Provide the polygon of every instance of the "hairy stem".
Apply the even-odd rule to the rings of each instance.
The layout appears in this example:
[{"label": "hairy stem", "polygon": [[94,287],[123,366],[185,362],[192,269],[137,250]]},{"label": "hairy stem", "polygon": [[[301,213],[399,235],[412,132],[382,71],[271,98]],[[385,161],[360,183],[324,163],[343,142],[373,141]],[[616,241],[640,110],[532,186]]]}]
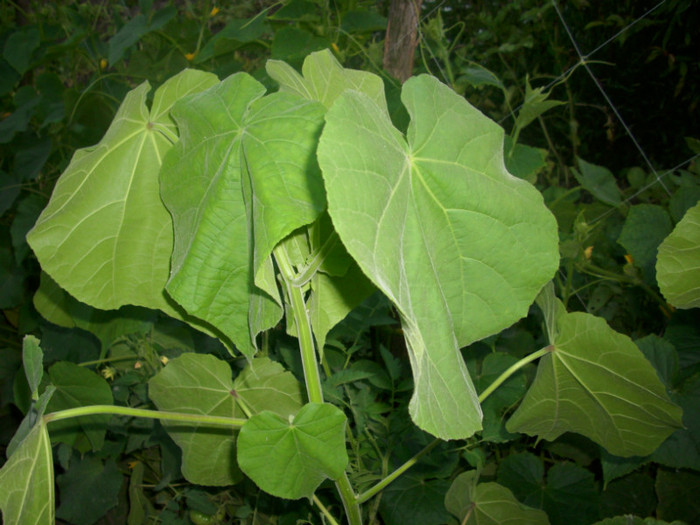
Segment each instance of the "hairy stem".
[{"label": "hairy stem", "polygon": [[324,403],[319,372],[314,344],[312,329],[301,286],[292,284],[296,276],[288,257],[286,251],[283,247],[279,246],[274,249],[274,255],[282,276],[295,321],[308,397],[310,402]]},{"label": "hairy stem", "polygon": [[[314,345],[314,341],[309,314],[304,299],[302,285],[293,284],[299,280],[290,262],[285,249],[279,246],[274,249],[274,256],[280,271],[281,276],[286,288],[288,299],[292,309],[298,337],[308,398],[310,402],[324,403],[321,385],[318,361]],[[362,525],[360,508],[346,472],[336,481],[336,487],[344,506],[346,516],[350,525]]]},{"label": "hairy stem", "polygon": [[205,425],[216,425],[239,428],[248,420],[240,418],[232,418],[217,416],[213,416],[141,409],[111,405],[91,405],[93,406],[78,407],[50,413],[43,416],[44,422],[46,423],[83,416],[94,415],[118,415],[192,423],[197,423]]}]

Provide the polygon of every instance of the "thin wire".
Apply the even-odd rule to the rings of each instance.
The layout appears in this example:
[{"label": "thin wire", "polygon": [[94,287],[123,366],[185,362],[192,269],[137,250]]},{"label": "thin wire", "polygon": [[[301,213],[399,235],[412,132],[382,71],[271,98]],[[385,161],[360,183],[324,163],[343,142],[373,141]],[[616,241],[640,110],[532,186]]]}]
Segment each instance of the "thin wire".
[{"label": "thin wire", "polygon": [[[659,177],[663,178],[677,171],[697,159],[700,159],[700,154],[695,154],[686,160],[663,172]],[[656,180],[642,187],[633,194],[626,198],[624,202],[625,203],[629,202],[656,184]],[[594,224],[602,219],[611,213],[621,205],[614,208],[610,208],[594,219],[590,220],[589,224]]]},{"label": "thin wire", "polygon": [[587,57],[582,53],[578,44],[564,18],[557,4],[556,0],[552,0],[552,4],[564,28],[570,39],[575,50],[579,57],[579,62],[586,70],[613,112],[623,127],[658,182],[670,196],[671,192],[661,179],[658,173],[652,164],[650,160],[625,121],[608,95],[600,82],[594,74],[587,62]]},{"label": "thin wire", "polygon": [[[635,25],[653,12],[666,2],[668,0],[661,0],[657,5],[647,11],[638,18],[623,28],[614,35],[599,45],[592,51],[584,56],[587,61],[588,60],[599,51],[615,40]],[[548,90],[563,79],[567,77],[571,71],[581,65],[580,62],[570,67],[563,73],[546,85],[544,89]],[[517,108],[519,109],[522,105]]]},{"label": "thin wire", "polygon": [[601,49],[605,47],[640,21],[647,17],[650,14],[664,4],[668,0],[661,0],[658,4],[643,14],[638,18],[626,26],[613,36],[601,44],[588,54],[587,53],[586,58],[590,57],[596,53]]}]

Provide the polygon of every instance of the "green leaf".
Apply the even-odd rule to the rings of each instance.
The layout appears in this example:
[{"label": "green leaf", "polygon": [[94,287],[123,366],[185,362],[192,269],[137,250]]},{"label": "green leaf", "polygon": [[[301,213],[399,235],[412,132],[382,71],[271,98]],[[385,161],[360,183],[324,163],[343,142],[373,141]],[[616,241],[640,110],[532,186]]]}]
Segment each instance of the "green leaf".
[{"label": "green leaf", "polygon": [[39,396],[38,390],[44,373],[43,366],[43,353],[41,349],[39,340],[35,336],[28,335],[23,338],[23,363],[25,372],[32,396],[33,401],[37,401]]},{"label": "green leaf", "polygon": [[513,145],[511,137],[505,137],[505,158],[506,166],[509,172],[518,177],[524,179],[533,184],[537,181],[537,176],[547,165],[546,159],[548,154],[547,150],[524,145],[518,143]]},{"label": "green leaf", "polygon": [[376,290],[375,286],[367,279],[356,264],[351,264],[345,275],[341,276],[330,276],[321,272],[317,272],[311,282],[312,292],[309,299],[308,306],[314,335],[319,349],[323,349],[329,331],[347,316],[349,312],[359,305]]},{"label": "green leaf", "polygon": [[608,484],[601,496],[601,510],[603,515],[612,516],[626,514],[634,514],[640,516],[652,515],[656,507],[656,498],[654,490],[654,480],[649,474],[635,473]]},{"label": "green leaf", "polygon": [[0,470],[0,506],[5,524],[37,525],[53,525],[55,504],[53,470],[53,460],[50,441],[45,424],[40,420],[19,447]]},{"label": "green leaf", "polygon": [[[194,414],[220,416],[235,418],[243,416],[235,401],[231,367],[212,355],[186,353],[168,362],[167,366],[149,381],[149,395],[159,410]],[[241,479],[235,459],[235,433],[229,428],[208,426],[195,423],[188,424],[169,422],[162,422],[168,433],[182,450],[182,473],[190,483],[213,486],[232,485]]]},{"label": "green leaf", "polygon": [[108,43],[108,59],[110,66],[113,65],[122,58],[127,49],[134,45],[145,35],[154,30],[158,29],[167,23],[172,18],[177,15],[177,11],[174,6],[168,6],[155,13],[150,14],[148,18],[143,14],[137,15],[124,25],[120,29],[115,35],[111,37]]},{"label": "green leaf", "polygon": [[643,518],[631,515],[624,515],[611,518],[607,518],[603,520],[595,522],[593,525],[688,525],[684,522],[674,520],[673,522],[669,522],[652,518]]},{"label": "green leaf", "polygon": [[[183,137],[166,156],[161,171],[162,199],[173,217],[174,233],[171,276],[166,290],[188,313],[213,325],[232,341],[242,353],[251,357],[255,350],[248,317],[259,313],[254,330],[261,331],[274,325],[281,317],[280,298],[275,295],[271,297],[255,287],[251,267],[252,250],[249,246],[247,216],[241,188],[241,137],[244,133],[243,120],[250,103],[264,94],[264,87],[248,75],[243,73],[233,75],[203,93],[191,96],[179,103],[172,112]],[[273,270],[269,259],[267,265],[268,279]]]},{"label": "green leaf", "polygon": [[633,258],[635,265],[644,270],[645,274],[651,279],[654,277],[654,269],[657,257],[657,250],[662,241],[671,233],[672,227],[670,218],[665,209],[658,205],[644,204],[631,206],[617,242],[622,245]]},{"label": "green leaf", "polygon": [[280,91],[293,93],[302,97],[322,103],[326,108],[330,108],[334,101],[346,90],[350,89],[364,93],[376,103],[383,111],[388,112],[383,82],[380,77],[369,72],[343,68],[330,51],[326,49],[308,55],[304,61],[302,69],[303,76],[286,63],[278,60],[268,60],[266,64],[266,70],[269,76],[280,84]]},{"label": "green leaf", "polygon": [[487,483],[477,483],[478,477],[476,470],[464,472],[455,478],[445,497],[445,506],[449,512],[458,518],[461,524],[480,525],[499,525],[514,524],[549,525],[549,520],[546,514],[540,510],[534,509],[521,504],[509,489],[493,482]]},{"label": "green leaf", "polygon": [[465,81],[472,86],[478,88],[485,85],[495,87],[504,91],[505,88],[502,82],[495,73],[484,67],[478,64],[473,64],[470,66],[460,71],[461,75],[459,76],[458,81]]},{"label": "green leaf", "polygon": [[318,37],[308,31],[294,27],[286,26],[276,32],[271,47],[271,58],[285,60],[297,66],[305,57],[313,52],[328,48],[331,42],[326,38]]},{"label": "green leaf", "polygon": [[97,308],[112,309],[128,304],[160,309],[176,317],[181,317],[165,296],[163,290],[169,274],[172,245],[172,222],[160,198],[158,175],[162,157],[177,138],[175,126],[169,116],[170,108],[175,101],[188,93],[200,91],[218,80],[211,74],[187,70],[169,80],[156,91],[152,108],[148,110],[145,103],[149,88],[148,83],[142,84],[127,95],[104,138],[95,146],[77,151],[68,167],[56,184],[51,200],[27,238],[44,270],[63,288],[77,299]]},{"label": "green leaf", "polygon": [[119,503],[119,494],[123,481],[123,477],[114,459],[109,459],[104,463],[98,458],[89,456],[81,459],[74,459],[65,473],[57,477],[61,503],[56,512],[57,518],[76,525],[91,525]]},{"label": "green leaf", "polygon": [[503,165],[503,131],[434,77],[420,76],[404,83],[402,99],[412,117],[407,140],[393,127],[385,112],[364,94],[346,90],[329,110],[317,153],[326,185],[331,218],[346,248],[372,282],[398,307],[408,344],[416,389],[409,408],[413,419],[420,427],[444,439],[465,438],[481,428],[481,416],[477,397],[458,348],[502,330],[527,313],[528,307],[541,287],[551,278],[558,264],[556,224],[538,192],[527,183],[508,174]]},{"label": "green leaf", "polygon": [[238,461],[241,468],[261,489],[273,495],[288,499],[310,498],[322,481],[328,478],[334,480],[339,478],[343,473],[348,461],[345,445],[345,434],[346,418],[341,410],[329,404],[310,403],[305,405],[294,418],[285,419],[272,412],[266,411],[251,417],[240,430],[238,441]]},{"label": "green leaf", "polygon": [[226,26],[215,34],[204,46],[196,56],[194,62],[198,64],[215,57],[230,53],[235,50],[248,43],[253,42],[259,38],[269,28],[265,17],[260,15],[250,19],[234,19],[228,22]]},{"label": "green leaf", "polygon": [[681,409],[670,401],[656,372],[637,347],[628,337],[612,330],[602,318],[579,312],[566,313],[560,304],[556,316],[547,319],[548,330],[556,335],[550,341],[550,352],[540,359],[535,379],[523,401],[505,427],[510,431],[535,435],[542,439],[553,440],[566,432],[577,432],[600,444],[613,454],[620,456],[646,455],[651,453],[676,429],[681,427]]},{"label": "green leaf", "polygon": [[25,273],[23,268],[16,263],[13,253],[9,236],[6,230],[0,234],[0,309],[14,308],[23,302],[24,292],[24,281]]},{"label": "green leaf", "polygon": [[[504,416],[525,394],[527,387],[526,377],[521,369],[511,376],[481,403],[484,415],[482,437],[484,441],[501,442],[517,439],[519,435],[509,433],[505,428]],[[477,392],[480,394],[500,376],[506,370],[518,361],[515,356],[501,352],[487,354],[481,364],[480,370],[476,372],[470,368],[471,375],[474,379]]]},{"label": "green leaf", "polygon": [[541,460],[530,453],[522,453],[509,456],[500,462],[497,481],[512,491],[517,498],[526,505],[544,510],[553,524],[588,525],[598,517],[598,493],[593,475],[590,471],[569,463],[557,463],[548,470],[546,483],[544,479],[544,468]]},{"label": "green leaf", "polygon": [[382,518],[387,525],[444,525],[449,519],[449,515],[444,506],[445,495],[449,487],[449,481],[445,479],[433,479],[427,480],[418,475],[410,473],[403,475],[387,487],[382,493],[379,507]]},{"label": "green leaf", "polygon": [[286,93],[275,93],[253,102],[245,116],[245,132],[242,145],[245,168],[243,192],[249,211],[250,228],[253,234],[253,266],[255,273],[255,284],[273,297],[277,294],[277,282],[270,268],[270,258],[273,248],[283,239],[299,228],[315,221],[326,207],[323,183],[315,156],[316,148],[323,123],[325,109],[321,104]]},{"label": "green leaf", "polygon": [[30,249],[26,242],[26,235],[34,225],[43,208],[46,204],[46,200],[43,196],[30,194],[19,201],[16,210],[16,214],[12,222],[10,229],[15,258],[18,264],[22,263],[30,253]]},{"label": "green leaf", "polygon": [[261,357],[249,361],[245,369],[238,375],[232,384],[237,396],[241,398],[254,414],[264,411],[271,411],[285,418],[296,415],[304,404],[304,396],[302,386],[292,373],[285,370],[282,365],[265,357]]},{"label": "green leaf", "polygon": [[650,456],[641,457],[635,456],[625,458],[612,455],[604,449],[601,449],[601,464],[603,472],[604,486],[614,480],[624,476],[634,471],[641,466],[651,462]]},{"label": "green leaf", "polygon": [[0,170],[0,214],[4,214],[12,206],[20,192],[22,185],[22,179],[20,174],[14,173],[9,175],[3,171]]},{"label": "green leaf", "polygon": [[5,42],[3,52],[3,57],[18,73],[23,74],[28,70],[31,62],[31,58],[35,50],[40,46],[41,38],[40,32],[38,28],[34,26],[29,26],[20,29],[11,34]]},{"label": "green leaf", "polygon": [[[112,391],[106,380],[96,373],[86,368],[67,362],[58,362],[49,368],[48,373],[51,383],[57,389],[47,406],[47,411],[52,412],[66,409],[92,405],[113,405]],[[102,448],[106,431],[111,415],[91,415],[52,422],[52,442],[62,442],[75,447],[84,452],[90,449],[97,450]]]},{"label": "green leaf", "polygon": [[533,89],[526,77],[526,91],[525,98],[521,107],[514,125],[515,129],[520,130],[527,126],[534,120],[550,109],[565,103],[561,101],[551,100],[547,100],[552,91],[544,93],[544,87],[540,87]]},{"label": "green leaf", "polygon": [[387,19],[379,14],[375,12],[367,10],[358,10],[356,11],[346,11],[342,16],[342,21],[340,25],[341,30],[348,33],[362,33],[380,31],[385,31],[387,27]]},{"label": "green leaf", "polygon": [[667,238],[659,246],[656,268],[659,287],[666,300],[678,308],[691,308],[700,307],[700,203],[689,210]]},{"label": "green leaf", "polygon": [[127,520],[127,525],[140,525],[148,522],[149,517],[158,514],[145,493],[143,476],[144,477],[145,466],[143,462],[137,461],[129,477],[129,512]]},{"label": "green leaf", "polygon": [[[55,391],[55,387],[49,384],[36,401],[32,403],[12,438],[7,446],[6,452],[7,458],[11,457],[18,448],[32,431],[36,424],[37,420],[41,419]],[[15,404],[19,403],[15,394]]]},{"label": "green leaf", "polygon": [[700,379],[695,378],[685,382],[681,388],[677,388],[672,391],[672,398],[683,410],[683,428],[676,430],[652,455],[649,459],[663,465],[675,468],[689,468],[700,471]]},{"label": "green leaf", "polygon": [[672,389],[676,382],[679,370],[679,360],[677,352],[672,344],[654,334],[650,334],[642,338],[635,340],[635,343],[656,370],[661,380],[668,389]]},{"label": "green leaf", "polygon": [[677,471],[671,472],[664,470],[659,470],[656,479],[656,491],[659,502],[656,510],[658,518],[668,520],[680,519],[689,524],[698,523],[700,519],[700,502],[697,497],[700,486],[700,475],[696,472]]},{"label": "green leaf", "polygon": [[152,329],[157,315],[154,311],[131,306],[123,306],[119,309],[106,311],[93,308],[76,300],[56,284],[47,273],[41,272],[40,285],[33,298],[34,307],[44,318],[56,325],[68,328],[77,327],[90,332],[98,338],[101,344],[102,352],[106,352],[115,340],[126,335],[135,334],[144,334]]},{"label": "green leaf", "polygon": [[573,172],[580,185],[600,201],[608,205],[616,206],[621,203],[621,196],[614,175],[606,168],[592,164],[578,158],[577,160],[580,172],[574,169]]}]

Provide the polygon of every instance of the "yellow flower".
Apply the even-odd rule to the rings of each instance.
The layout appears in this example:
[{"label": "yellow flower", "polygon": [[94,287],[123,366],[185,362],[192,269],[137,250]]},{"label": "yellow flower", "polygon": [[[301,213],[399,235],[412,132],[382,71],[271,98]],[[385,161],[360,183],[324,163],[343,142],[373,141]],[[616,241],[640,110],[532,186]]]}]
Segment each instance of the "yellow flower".
[{"label": "yellow flower", "polygon": [[339,49],[336,43],[334,41],[331,45],[332,49],[337,53],[339,53]]},{"label": "yellow flower", "polygon": [[167,365],[167,364],[169,361],[168,357],[166,356],[162,356],[161,355],[160,360],[163,365]]},{"label": "yellow flower", "polygon": [[634,260],[632,255],[630,254],[625,254],[624,257],[627,263],[631,265],[634,263]]},{"label": "yellow flower", "polygon": [[187,53],[186,55],[185,53],[185,57],[188,61],[192,61],[196,55],[194,54],[196,53]]},{"label": "yellow flower", "polygon": [[108,64],[107,60],[104,58],[103,57],[100,61],[100,69],[103,70],[107,68]]},{"label": "yellow flower", "polygon": [[592,244],[591,246],[586,247],[584,251],[584,255],[586,259],[590,259],[592,255],[593,249],[594,248]]},{"label": "yellow flower", "polygon": [[219,13],[219,8],[215,6],[216,7],[213,7],[209,15],[210,17],[214,17],[215,15]]}]

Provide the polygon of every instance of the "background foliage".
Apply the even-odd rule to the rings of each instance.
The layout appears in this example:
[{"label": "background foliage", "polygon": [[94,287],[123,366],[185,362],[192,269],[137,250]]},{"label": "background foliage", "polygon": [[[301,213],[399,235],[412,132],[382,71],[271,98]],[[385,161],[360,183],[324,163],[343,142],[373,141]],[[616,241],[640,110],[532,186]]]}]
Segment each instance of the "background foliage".
[{"label": "background foliage", "polygon": [[[483,481],[496,481],[511,490],[518,503],[546,511],[551,523],[586,523],[624,514],[697,523],[700,509],[690,496],[700,485],[700,358],[700,327],[696,310],[673,310],[659,293],[655,275],[657,248],[700,196],[697,36],[700,10],[692,1],[638,2],[537,2],[533,0],[453,2],[424,0],[415,73],[431,72],[495,120],[524,148],[529,162],[510,165],[511,171],[537,185],[558,221],[562,264],[556,278],[557,293],[569,310],[593,313],[633,339],[658,372],[672,399],[684,409],[684,426],[649,456],[624,459],[612,456],[582,436],[570,434],[538,443],[505,427],[503,419],[515,409],[532,379],[534,367],[512,377],[485,406],[485,428],[479,439],[439,444],[405,475],[368,503],[368,523],[454,523],[461,504],[446,497],[452,482],[476,466]],[[224,77],[245,70],[269,88],[275,85],[264,69],[268,58],[283,60],[297,68],[311,51],[330,48],[344,65],[383,75],[394,122],[406,122],[397,108],[398,83],[381,70],[388,2],[353,0],[287,2],[250,1],[228,6],[205,2],[5,2],[0,9],[0,98],[0,214],[0,443],[5,449],[31,402],[31,390],[21,368],[21,336],[34,333],[41,339],[47,371],[43,381],[57,387],[49,412],[87,402],[153,407],[145,385],[169,360],[188,352],[214,354],[241,370],[246,360],[232,359],[219,342],[151,310],[134,306],[104,313],[74,300],[43,275],[25,239],[75,150],[98,143],[127,92],[146,79],[155,87],[188,66]],[[52,423],[50,436],[56,462],[58,519],[63,523],[156,522],[320,523],[316,510],[305,500],[290,502],[269,496],[237,472],[235,485],[222,489],[184,483],[179,449],[157,422],[104,416],[90,421]],[[326,398],[346,410],[354,432],[349,451],[354,485],[365,488],[420,450],[431,439],[411,424],[406,409],[413,383],[395,316],[382,296],[373,296],[328,335],[326,351],[330,372],[323,385]],[[533,307],[530,316],[501,333],[462,350],[477,389],[483,389],[511,363],[546,344],[542,315]],[[295,342],[281,328],[268,335],[269,356],[301,377]],[[36,313],[48,296],[64,305],[47,319]],[[332,508],[338,504],[324,485],[319,495]]]}]

